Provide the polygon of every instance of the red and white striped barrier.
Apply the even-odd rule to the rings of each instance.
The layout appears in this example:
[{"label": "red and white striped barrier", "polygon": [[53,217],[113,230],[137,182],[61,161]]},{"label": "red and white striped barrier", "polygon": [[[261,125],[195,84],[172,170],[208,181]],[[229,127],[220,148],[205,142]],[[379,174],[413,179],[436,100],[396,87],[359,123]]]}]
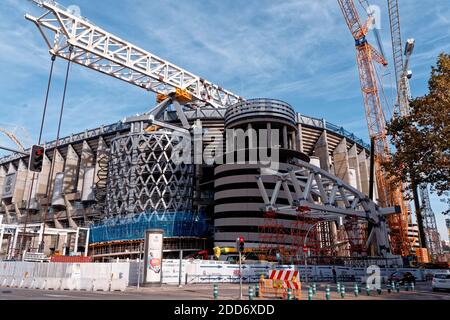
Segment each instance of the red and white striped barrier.
[{"label": "red and white striped barrier", "polygon": [[283,288],[290,289],[299,290],[300,288],[300,283],[296,281],[286,280],[285,280],[283,284]]},{"label": "red and white striped barrier", "polygon": [[288,270],[273,270],[269,271],[269,279],[274,280],[291,281],[295,278],[294,277],[298,280],[298,271]]}]

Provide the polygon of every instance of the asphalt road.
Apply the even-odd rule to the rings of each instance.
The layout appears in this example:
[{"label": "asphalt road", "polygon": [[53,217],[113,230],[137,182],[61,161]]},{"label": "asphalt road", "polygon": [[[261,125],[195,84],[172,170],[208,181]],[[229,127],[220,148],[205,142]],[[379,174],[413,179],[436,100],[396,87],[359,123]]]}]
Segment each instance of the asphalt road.
[{"label": "asphalt road", "polygon": [[[160,288],[129,288],[124,292],[104,292],[64,291],[42,290],[29,289],[0,288],[0,300],[213,300],[213,284],[203,284],[201,285],[190,285],[179,288],[176,286],[164,286]],[[353,283],[346,283],[346,295],[344,299],[336,292],[336,288],[334,284],[331,285],[331,299],[334,300],[441,300],[450,300],[450,292],[432,292],[430,283],[418,283],[414,292],[402,290],[400,293],[387,293],[385,289],[380,296],[374,291],[369,297],[365,293],[364,289],[358,297],[353,296]],[[239,286],[235,284],[219,284],[219,300],[237,300],[239,295]],[[312,300],[325,300],[325,290],[326,284],[321,283],[317,285],[317,292]],[[307,299],[308,295],[307,288],[303,284],[302,299]],[[248,285],[244,285],[244,299],[248,299]],[[265,299],[271,299],[268,295]]]}]

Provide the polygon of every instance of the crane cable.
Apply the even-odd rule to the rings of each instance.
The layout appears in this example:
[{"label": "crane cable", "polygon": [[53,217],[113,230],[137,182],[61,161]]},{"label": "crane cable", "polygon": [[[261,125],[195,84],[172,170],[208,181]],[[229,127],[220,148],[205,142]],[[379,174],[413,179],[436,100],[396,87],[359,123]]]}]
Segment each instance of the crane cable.
[{"label": "crane cable", "polygon": [[[41,121],[40,131],[38,141],[38,145],[40,145],[43,129],[46,114],[48,103],[49,92],[50,90],[53,73],[54,68],[54,64],[56,57],[55,55],[52,55],[51,60],[51,65],[50,69],[49,76],[44,105]],[[24,235],[26,232],[26,228],[30,211],[30,204],[33,190],[34,186],[35,176],[35,172],[33,172],[31,182],[31,184],[28,196],[27,207],[24,228]],[[21,244],[21,250],[22,250],[24,246],[24,241],[26,245],[26,242],[25,237],[23,237]],[[40,243],[39,246],[41,245]]]},{"label": "crane cable", "polygon": [[[58,124],[57,135],[53,151],[52,162],[50,170],[47,181],[46,199],[46,203],[44,212],[43,223],[44,221],[43,228],[43,235],[44,233],[46,224],[45,223],[47,218],[48,210],[50,199],[50,195],[53,191],[51,187],[54,184],[51,184],[51,179],[53,175],[56,159],[57,148],[59,143],[62,118],[64,110],[65,100],[67,88],[69,74],[71,63],[71,58],[73,51],[73,46],[69,46],[69,52],[68,61],[66,70],[64,86],[62,100],[61,104]],[[42,250],[44,250],[44,237],[42,240]]]}]

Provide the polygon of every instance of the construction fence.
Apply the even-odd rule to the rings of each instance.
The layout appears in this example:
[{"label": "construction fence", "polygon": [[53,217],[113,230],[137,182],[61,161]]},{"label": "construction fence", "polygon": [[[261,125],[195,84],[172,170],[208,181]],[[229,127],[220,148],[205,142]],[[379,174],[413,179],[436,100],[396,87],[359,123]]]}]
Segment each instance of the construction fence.
[{"label": "construction fence", "polygon": [[[323,265],[314,265],[308,266],[300,265],[277,265],[273,263],[266,263],[262,264],[243,264],[241,269],[242,275],[242,279],[244,283],[258,283],[262,276],[267,279],[271,270],[285,270],[298,271],[299,281],[330,282],[334,280],[333,273],[333,268],[336,270],[336,281],[364,282],[368,275],[372,273],[371,269],[363,267],[354,267]],[[211,283],[238,283],[240,278],[239,268],[239,264],[231,264],[223,261],[183,260],[181,272],[179,266],[179,260],[173,260],[165,259],[163,262],[163,283],[170,284],[178,284],[181,280],[181,284]],[[405,268],[380,268],[380,274],[382,281],[386,283],[389,276],[396,271],[407,272],[411,272],[415,277],[417,281],[422,281],[429,280],[435,272],[446,272],[449,270],[432,270]],[[135,283],[137,282],[137,266],[130,269],[136,272],[130,279]],[[138,262],[130,262],[134,265]]]},{"label": "construction fence", "polygon": [[0,287],[6,287],[35,289],[56,290],[75,290],[98,291],[124,291],[129,284],[130,268],[130,263],[54,263],[32,262],[0,262]]},{"label": "construction fence", "polygon": [[[129,262],[103,263],[53,263],[31,262],[0,262],[0,287],[32,288],[37,289],[103,291],[123,291],[130,286],[137,286],[138,278],[143,279],[143,263],[135,261]],[[183,260],[181,274],[179,267],[179,260],[172,260],[164,259],[162,266],[163,284],[176,284],[180,282],[185,285],[201,283],[239,283],[239,265],[220,261]],[[241,270],[244,283],[258,283],[262,276],[267,279],[271,270],[285,270],[298,271],[299,281],[334,281],[332,269],[336,269],[337,281],[363,281],[368,275],[367,268],[356,268],[337,266],[305,266],[262,264],[243,264]],[[431,270],[402,268],[380,268],[383,283],[391,273],[398,271],[409,271],[415,276],[417,281],[429,280],[434,273],[445,272],[449,271],[435,269]]]}]

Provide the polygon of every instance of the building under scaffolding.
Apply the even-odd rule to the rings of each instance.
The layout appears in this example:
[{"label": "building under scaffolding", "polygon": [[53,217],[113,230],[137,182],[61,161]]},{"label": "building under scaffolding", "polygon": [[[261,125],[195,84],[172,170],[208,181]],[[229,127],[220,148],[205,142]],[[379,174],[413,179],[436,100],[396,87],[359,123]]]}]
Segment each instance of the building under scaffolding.
[{"label": "building under scaffolding", "polygon": [[196,214],[191,212],[148,212],[137,214],[131,214],[124,217],[118,217],[110,218],[95,224],[90,228],[90,234],[91,254],[95,260],[105,261],[111,258],[137,258],[142,249],[141,245],[144,239],[146,230],[151,229],[160,229],[164,231],[164,246],[163,248],[165,257],[177,257],[180,249],[187,253],[194,253],[201,250],[207,246],[208,238],[211,238],[212,234],[209,222],[203,213]]}]

